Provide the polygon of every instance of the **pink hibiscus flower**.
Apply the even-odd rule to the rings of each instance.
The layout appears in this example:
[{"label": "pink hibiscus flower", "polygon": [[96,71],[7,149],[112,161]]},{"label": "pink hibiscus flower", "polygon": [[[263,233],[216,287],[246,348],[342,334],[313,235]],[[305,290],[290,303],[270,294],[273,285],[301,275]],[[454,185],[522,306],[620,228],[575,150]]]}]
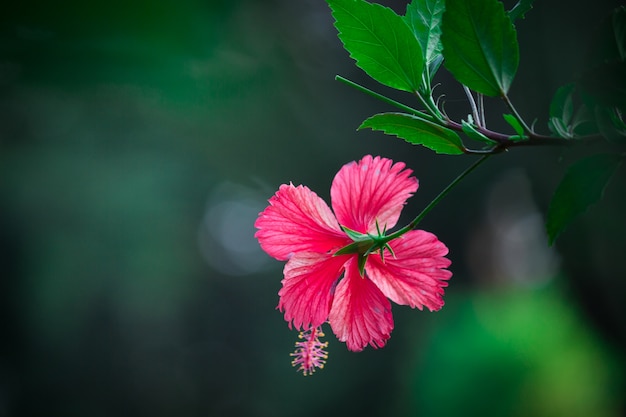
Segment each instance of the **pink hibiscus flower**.
[{"label": "pink hibiscus flower", "polygon": [[[418,181],[403,163],[394,163],[389,159],[367,155],[359,161],[344,165],[336,175],[331,186],[332,211],[325,202],[306,186],[282,185],[269,201],[269,205],[258,217],[255,226],[258,230],[255,235],[263,249],[271,256],[279,260],[286,260],[278,309],[284,313],[285,320],[298,329],[309,330],[328,322],[338,339],[346,343],[349,350],[360,351],[369,344],[375,348],[384,346],[393,328],[390,299],[398,304],[420,309],[425,306],[432,311],[440,309],[444,304],[442,296],[452,273],[446,269],[451,263],[445,256],[448,252],[447,247],[432,234],[421,230],[413,230],[384,243],[384,233],[396,225],[405,202],[418,188]],[[376,246],[382,237],[384,244]]]}]

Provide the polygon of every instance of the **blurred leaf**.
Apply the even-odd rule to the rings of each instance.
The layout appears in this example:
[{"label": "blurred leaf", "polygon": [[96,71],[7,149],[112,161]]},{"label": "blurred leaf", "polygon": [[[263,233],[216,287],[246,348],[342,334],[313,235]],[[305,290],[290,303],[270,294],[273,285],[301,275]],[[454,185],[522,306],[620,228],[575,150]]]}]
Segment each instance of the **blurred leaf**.
[{"label": "blurred leaf", "polygon": [[573,137],[571,122],[574,111],[573,99],[572,98],[575,86],[574,84],[569,84],[559,88],[556,92],[551,102],[549,112],[550,118],[548,122],[548,125],[553,134],[568,139]]},{"label": "blurred leaf", "polygon": [[440,154],[458,155],[464,153],[464,147],[459,136],[454,131],[438,125],[426,120],[412,115],[400,113],[382,113],[370,117],[361,124],[358,129],[369,128],[373,130],[383,131],[385,134],[394,135],[410,143],[422,145]]},{"label": "blurred leaf", "polygon": [[[560,286],[552,284],[531,287],[511,284],[511,288],[468,291],[461,294],[449,294],[445,312],[438,316],[430,338],[414,331],[408,344],[415,356],[407,372],[410,382],[406,387],[411,390],[409,409],[398,415],[409,416],[463,417],[520,416],[545,417],[616,417],[613,404],[621,404],[624,383],[614,382],[615,368],[621,369],[620,358],[604,345],[596,330],[569,299]],[[450,400],[450,392],[454,392],[454,401]],[[613,384],[619,388],[607,390]]]},{"label": "blurred leaf", "polygon": [[405,21],[412,30],[421,46],[425,62],[429,64],[441,56],[442,48],[440,37],[441,35],[441,21],[443,13],[445,9],[445,0],[413,0],[407,7],[405,17]]},{"label": "blurred leaf", "polygon": [[575,114],[572,124],[573,129],[576,135],[580,135],[582,136],[586,135],[597,134],[599,130],[593,114],[589,109],[586,104],[583,103],[578,109]]},{"label": "blurred leaf", "polygon": [[508,124],[514,129],[518,136],[523,137],[524,137],[524,130],[522,126],[515,116],[514,116],[510,114],[503,114],[503,117]]},{"label": "blurred leaf", "polygon": [[457,80],[471,89],[489,96],[497,96],[506,94],[515,75],[519,61],[519,49],[515,30],[511,21],[505,12],[502,3],[496,0],[448,0],[442,20],[442,34],[441,39],[443,44],[444,64]]},{"label": "blurred leaf", "polygon": [[555,94],[550,105],[549,113],[551,117],[560,118],[567,126],[570,123],[574,110],[572,97],[575,85],[573,84],[569,84],[559,88]]},{"label": "blurred leaf", "polygon": [[567,125],[565,125],[561,119],[555,117],[551,117],[548,121],[548,126],[551,132],[556,136],[568,139],[572,138],[572,133],[570,133]]},{"label": "blurred leaf", "polygon": [[474,123],[469,123],[463,119],[462,124],[462,129],[465,134],[470,138],[478,141],[490,144],[497,143],[477,130],[473,124]]},{"label": "blurred leaf", "polygon": [[513,23],[517,18],[525,18],[525,13],[532,8],[532,4],[535,0],[519,0],[515,6],[510,10],[509,9],[508,15]]},{"label": "blurred leaf", "polygon": [[345,48],[356,62],[357,66],[364,70],[368,75],[380,83],[393,88],[410,92],[418,91],[422,81],[422,74],[424,63],[421,47],[415,36],[402,17],[398,16],[393,10],[378,4],[373,4],[360,0],[327,0],[335,20],[335,26],[339,32],[339,37]]},{"label": "blurred leaf", "polygon": [[586,211],[588,207],[600,200],[606,185],[617,168],[622,161],[623,157],[615,154],[598,154],[581,160],[571,165],[555,192],[549,207],[546,226],[550,245],[554,242],[557,236],[580,214]]},{"label": "blurred leaf", "polygon": [[595,110],[596,120],[598,128],[601,134],[610,142],[623,144],[626,143],[626,124],[623,119],[623,115],[618,108],[612,107],[605,107],[597,106]]}]

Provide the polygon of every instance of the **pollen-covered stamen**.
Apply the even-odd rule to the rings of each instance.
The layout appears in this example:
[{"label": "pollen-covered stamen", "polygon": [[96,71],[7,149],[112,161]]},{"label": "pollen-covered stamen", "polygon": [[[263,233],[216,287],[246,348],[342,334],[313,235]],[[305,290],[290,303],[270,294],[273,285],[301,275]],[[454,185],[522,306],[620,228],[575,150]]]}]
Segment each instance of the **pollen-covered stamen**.
[{"label": "pollen-covered stamen", "polygon": [[328,347],[328,342],[322,342],[318,339],[325,336],[320,327],[315,327],[308,330],[300,332],[298,338],[302,340],[295,343],[296,348],[295,352],[289,355],[294,357],[291,366],[298,367],[297,371],[303,371],[304,376],[310,375],[315,372],[316,368],[323,369],[329,354],[324,349]]}]

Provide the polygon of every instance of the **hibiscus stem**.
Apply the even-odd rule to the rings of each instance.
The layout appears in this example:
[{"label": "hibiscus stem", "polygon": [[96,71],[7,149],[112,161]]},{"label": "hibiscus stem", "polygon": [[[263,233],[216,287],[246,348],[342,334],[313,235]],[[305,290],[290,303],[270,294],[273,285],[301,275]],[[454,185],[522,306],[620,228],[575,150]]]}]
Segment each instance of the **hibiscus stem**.
[{"label": "hibiscus stem", "polygon": [[407,232],[416,228],[421,221],[444,197],[469,174],[489,158],[492,154],[486,154],[479,159],[466,169],[459,175],[428,204],[408,225],[385,237],[386,242],[401,236]]},{"label": "hibiscus stem", "polygon": [[437,119],[429,114],[423,112],[398,102],[363,86],[345,78],[339,75],[336,75],[335,79],[356,89],[362,92],[386,103],[393,106],[398,108],[411,114],[426,119],[435,123],[437,122]]}]

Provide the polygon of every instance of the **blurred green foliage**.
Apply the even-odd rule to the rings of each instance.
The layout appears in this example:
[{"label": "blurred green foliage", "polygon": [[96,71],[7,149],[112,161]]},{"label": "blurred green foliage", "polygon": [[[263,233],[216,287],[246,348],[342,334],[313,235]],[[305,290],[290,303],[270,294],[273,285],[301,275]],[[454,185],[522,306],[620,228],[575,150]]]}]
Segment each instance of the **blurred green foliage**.
[{"label": "blurred green foliage", "polygon": [[619,365],[605,350],[594,341],[597,336],[586,326],[586,320],[565,303],[557,287],[540,290],[491,290],[458,299],[443,317],[438,317],[428,345],[424,348],[412,378],[414,415],[429,416],[457,416],[461,408],[466,416],[496,415],[501,416],[619,416],[619,395],[624,383],[623,375],[616,371]]}]

